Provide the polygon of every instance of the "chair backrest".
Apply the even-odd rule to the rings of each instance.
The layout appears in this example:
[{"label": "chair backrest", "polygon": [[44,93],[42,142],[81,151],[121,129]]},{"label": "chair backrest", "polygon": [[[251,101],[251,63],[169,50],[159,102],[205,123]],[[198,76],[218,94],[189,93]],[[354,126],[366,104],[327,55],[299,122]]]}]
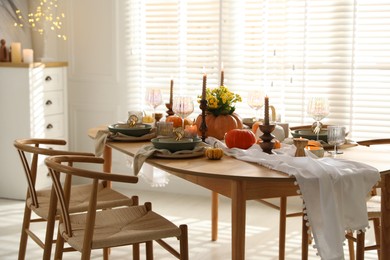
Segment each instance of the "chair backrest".
[{"label": "chair backrest", "polygon": [[36,183],[38,168],[39,156],[69,155],[77,155],[94,156],[94,153],[84,153],[59,150],[48,148],[50,146],[58,146],[58,147],[66,145],[66,141],[59,139],[52,139],[34,138],[29,139],[18,139],[14,141],[14,145],[16,148],[20,157],[22,163],[28,186],[28,190],[27,197],[31,197],[32,205],[37,208],[39,207],[39,203],[36,188]]},{"label": "chair backrest", "polygon": [[[86,156],[64,155],[61,156],[50,156],[45,159],[45,163],[49,170],[50,175],[52,179],[55,193],[60,204],[62,221],[63,221],[65,228],[65,232],[69,238],[72,236],[72,228],[70,218],[69,203],[70,199],[70,187],[73,183],[66,181],[72,179],[68,176],[76,176],[88,179],[92,182],[88,212],[88,225],[86,233],[89,234],[93,234],[93,230],[95,221],[95,217],[97,206],[97,198],[98,184],[100,180],[105,181],[109,181],[131,183],[137,183],[139,177],[122,174],[116,174],[112,173],[108,174],[104,172],[95,171],[74,167],[74,163],[80,165],[88,163],[91,164],[101,164],[105,162],[103,158]],[[61,174],[65,174],[66,182],[61,182]]]},{"label": "chair backrest", "polygon": [[368,146],[368,147],[372,145],[373,145],[390,144],[390,138],[386,138],[382,139],[373,139],[361,141],[356,142],[360,145]]}]

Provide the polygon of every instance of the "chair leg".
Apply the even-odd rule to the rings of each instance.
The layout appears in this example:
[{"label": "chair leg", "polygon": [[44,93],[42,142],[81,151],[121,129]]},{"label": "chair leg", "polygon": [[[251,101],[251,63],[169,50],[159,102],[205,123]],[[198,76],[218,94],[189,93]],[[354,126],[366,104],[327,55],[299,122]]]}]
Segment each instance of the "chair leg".
[{"label": "chair leg", "polygon": [[188,229],[187,225],[180,225],[181,232],[180,241],[180,260],[188,260],[189,258],[188,238]]},{"label": "chair leg", "polygon": [[302,218],[302,243],[301,247],[302,253],[301,251],[302,260],[307,260],[308,258],[308,253],[309,237],[309,233],[308,235],[309,229],[307,225],[307,220],[305,220],[305,215],[303,215]]},{"label": "chair leg", "polygon": [[365,242],[365,233],[361,231],[357,234],[356,257],[356,260],[364,260]]},{"label": "chair leg", "polygon": [[[51,252],[53,244],[53,239],[56,220],[57,204],[57,199],[52,199],[50,201],[48,216],[46,226],[45,242],[44,247],[43,260],[50,260],[51,256]],[[51,197],[53,198],[53,196],[56,198],[53,190],[52,193]]]},{"label": "chair leg", "polygon": [[[373,222],[375,237],[376,245],[380,245],[380,220],[379,218],[375,218],[374,217]],[[380,251],[379,249],[377,250],[378,260],[380,260]]]},{"label": "chair leg", "polygon": [[63,255],[64,241],[63,237],[58,233],[56,244],[55,255],[54,259],[57,260],[61,260]]},{"label": "chair leg", "polygon": [[140,258],[140,245],[138,242],[137,244],[133,244],[133,260],[139,260]]},{"label": "chair leg", "polygon": [[[349,255],[349,259],[351,260],[355,260],[355,256],[354,241],[350,239],[348,239],[348,243]],[[352,232],[348,232],[348,236],[353,237],[353,233]]]},{"label": "chair leg", "polygon": [[109,248],[103,248],[103,259],[105,260],[109,260],[110,251]]},{"label": "chair leg", "polygon": [[147,241],[146,243],[145,241],[146,251],[146,260],[153,260],[153,241]]},{"label": "chair leg", "polygon": [[26,250],[27,246],[27,242],[28,236],[26,230],[29,229],[30,225],[31,213],[31,209],[26,206],[28,205],[25,205],[24,215],[22,227],[21,232],[21,236],[20,240],[19,251],[18,260],[24,260],[25,258]]},{"label": "chair leg", "polygon": [[280,213],[279,232],[279,260],[284,260],[285,258],[285,245],[286,227],[286,221],[287,215],[286,217],[287,207],[287,197],[281,197],[280,200]]}]

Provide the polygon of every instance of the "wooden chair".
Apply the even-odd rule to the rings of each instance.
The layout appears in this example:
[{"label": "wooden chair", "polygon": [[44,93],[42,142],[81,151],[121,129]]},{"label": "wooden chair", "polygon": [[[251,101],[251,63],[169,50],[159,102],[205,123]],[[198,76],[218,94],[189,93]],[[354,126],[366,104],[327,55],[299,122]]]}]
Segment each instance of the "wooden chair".
[{"label": "wooden chair", "polygon": [[[24,170],[28,185],[20,242],[18,260],[25,260],[28,236],[43,249],[43,259],[50,259],[56,218],[59,211],[55,209],[57,202],[51,199],[52,191],[51,187],[40,190],[36,189],[36,182],[40,158],[44,168],[47,169],[43,162],[43,156],[64,155],[80,155],[89,156],[93,158],[94,154],[74,152],[52,149],[58,148],[66,144],[65,140],[53,139],[22,139],[14,141],[14,145],[18,151]],[[97,207],[102,209],[125,205],[134,205],[138,204],[138,197],[130,198],[105,186],[102,182],[98,187],[97,200],[98,200]],[[92,185],[78,185],[72,187],[72,197],[69,208],[71,212],[87,211],[89,203],[89,195]],[[46,232],[44,241],[34,232],[33,227],[29,225],[36,222],[46,222]],[[51,207],[55,210],[50,211]]]},{"label": "wooden chair", "polygon": [[[377,193],[376,188],[374,188],[371,193],[371,196],[367,203],[368,219],[372,221],[374,230],[375,238],[375,245],[365,246],[365,232],[360,232],[354,237],[352,233],[347,233],[346,237],[348,241],[350,260],[354,260],[355,258],[354,241],[356,244],[356,259],[360,260],[364,259],[364,252],[370,250],[378,250],[378,260],[380,257],[380,251],[379,253],[380,245],[380,229],[381,207],[381,197]],[[369,147],[372,145],[379,145],[390,144],[390,139],[374,139],[356,142],[360,145]]]},{"label": "wooden chair", "polygon": [[[146,243],[146,259],[153,259],[153,241],[157,242],[169,252],[179,259],[188,260],[188,240],[187,227],[185,224],[178,227],[163,217],[151,210],[151,203],[145,203],[144,205],[129,207],[123,207],[106,210],[101,211],[97,210],[97,193],[99,180],[126,183],[137,183],[138,179],[136,176],[113,174],[107,174],[103,172],[93,171],[67,165],[66,163],[72,165],[76,163],[80,165],[89,163],[94,164],[104,163],[104,159],[100,158],[84,156],[52,156],[45,159],[45,162],[49,169],[53,181],[53,185],[61,208],[61,215],[59,227],[59,237],[57,238],[55,259],[61,259],[61,252],[62,245],[65,241],[73,248],[81,253],[81,259],[90,259],[91,255],[91,250],[102,248],[110,248],[141,243]],[[73,176],[77,176],[90,182],[92,187],[90,194],[89,206],[87,213],[75,214],[71,213],[68,206],[68,202],[72,199],[72,195],[68,192],[71,185],[69,179]],[[175,237],[180,241],[180,250],[179,252],[161,239]],[[66,178],[63,184],[60,180],[64,177]],[[135,255],[133,259],[139,259]]]}]

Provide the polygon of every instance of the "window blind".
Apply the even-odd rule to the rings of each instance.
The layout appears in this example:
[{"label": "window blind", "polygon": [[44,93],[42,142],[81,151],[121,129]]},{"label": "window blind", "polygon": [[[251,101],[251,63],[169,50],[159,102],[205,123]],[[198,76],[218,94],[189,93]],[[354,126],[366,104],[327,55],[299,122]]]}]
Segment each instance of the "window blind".
[{"label": "window blind", "polygon": [[[194,0],[147,0],[132,2],[130,10],[132,49],[129,65],[133,70],[129,89],[140,92],[149,87],[158,87],[163,90],[164,100],[168,101],[170,76],[175,79],[174,94],[184,94],[194,96],[194,101],[201,92],[202,70],[203,66],[208,76],[208,87],[218,87],[222,62],[225,73],[225,86],[243,96],[243,102],[238,104],[236,111],[241,117],[262,117],[262,112],[252,110],[246,103],[250,91],[259,89],[265,91],[283,120],[293,125],[309,124],[315,121],[307,115],[307,103],[310,96],[327,96],[330,104],[330,114],[322,121],[329,124],[339,124],[347,126],[351,137],[355,140],[390,136],[390,105],[388,101],[390,97],[390,2],[386,0],[244,0],[214,0],[210,1]],[[133,103],[140,107],[146,105],[140,97]],[[198,106],[193,117],[199,112]]]}]

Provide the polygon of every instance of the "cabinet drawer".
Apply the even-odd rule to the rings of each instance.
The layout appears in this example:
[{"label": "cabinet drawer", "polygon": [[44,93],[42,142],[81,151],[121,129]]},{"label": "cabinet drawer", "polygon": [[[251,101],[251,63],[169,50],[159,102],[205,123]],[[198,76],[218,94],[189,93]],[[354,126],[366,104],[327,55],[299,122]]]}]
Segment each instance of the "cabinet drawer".
[{"label": "cabinet drawer", "polygon": [[63,89],[63,72],[62,68],[45,68],[44,71],[44,75],[43,79],[44,83],[44,89],[45,91],[49,90],[54,90]]},{"label": "cabinet drawer", "polygon": [[43,99],[44,105],[43,103],[44,109],[44,114],[46,115],[50,115],[63,113],[64,110],[63,105],[63,92],[61,91],[49,91],[51,92],[46,91],[45,93],[44,91],[44,101]]},{"label": "cabinet drawer", "polygon": [[65,128],[64,115],[60,115],[46,116],[45,119],[44,134],[45,138],[56,138],[63,137],[65,132],[64,126]]}]

